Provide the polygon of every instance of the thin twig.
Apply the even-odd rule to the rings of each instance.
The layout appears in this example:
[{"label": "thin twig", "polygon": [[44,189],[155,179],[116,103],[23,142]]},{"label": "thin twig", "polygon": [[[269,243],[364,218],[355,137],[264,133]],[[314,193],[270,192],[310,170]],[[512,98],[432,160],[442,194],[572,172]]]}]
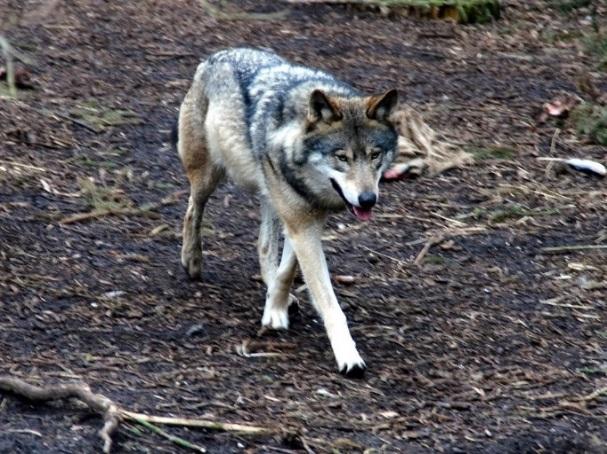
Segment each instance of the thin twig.
[{"label": "thin twig", "polygon": [[553,299],[540,301],[540,304],[548,305],[556,307],[559,307],[575,309],[583,309],[587,310],[594,309],[592,306],[574,305],[576,304],[559,303],[559,301],[563,298],[559,297],[558,297]]},{"label": "thin twig", "polygon": [[65,225],[99,218],[107,216],[132,215],[137,215],[156,216],[156,214],[151,212],[154,207],[146,207],[144,208],[118,208],[96,209],[89,212],[77,213],[66,217],[60,220],[59,223]]},{"label": "thin twig", "polygon": [[141,418],[135,418],[134,421],[147,428],[157,434],[165,438],[179,446],[193,450],[198,452],[205,453],[206,449],[202,447],[192,443],[180,437],[172,435],[147,421]]},{"label": "thin twig", "polygon": [[545,247],[541,249],[541,253],[551,254],[555,254],[575,251],[594,250],[600,250],[607,249],[607,244],[600,244],[598,245],[568,245],[552,247]]},{"label": "thin twig", "polygon": [[92,132],[99,135],[99,130],[91,125],[80,120],[74,118],[69,115],[58,112],[52,111],[45,109],[36,110],[44,115],[51,116],[55,116],[59,118],[67,120]]}]

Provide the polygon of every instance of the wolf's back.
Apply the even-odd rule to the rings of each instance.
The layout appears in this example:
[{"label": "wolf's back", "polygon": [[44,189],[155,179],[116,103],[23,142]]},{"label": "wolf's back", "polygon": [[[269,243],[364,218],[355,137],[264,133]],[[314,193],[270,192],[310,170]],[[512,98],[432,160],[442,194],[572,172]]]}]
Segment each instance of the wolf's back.
[{"label": "wolf's back", "polygon": [[211,104],[215,98],[219,102],[230,102],[235,109],[242,110],[242,117],[251,148],[255,154],[262,153],[267,147],[267,137],[274,131],[299,116],[304,115],[307,109],[309,95],[314,89],[319,88],[330,94],[342,96],[357,96],[358,92],[349,85],[338,80],[330,74],[320,70],[293,64],[273,53],[268,51],[244,48],[237,48],[218,52],[212,55],[199,67],[200,79],[204,86],[204,90]]}]

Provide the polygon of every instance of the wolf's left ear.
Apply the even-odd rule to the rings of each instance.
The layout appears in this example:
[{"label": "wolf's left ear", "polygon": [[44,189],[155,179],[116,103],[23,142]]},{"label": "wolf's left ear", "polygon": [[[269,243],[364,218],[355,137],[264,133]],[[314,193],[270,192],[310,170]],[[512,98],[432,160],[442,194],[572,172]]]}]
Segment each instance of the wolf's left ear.
[{"label": "wolf's left ear", "polygon": [[383,94],[369,97],[367,103],[367,114],[368,118],[383,121],[387,120],[393,109],[398,104],[398,93],[396,89],[392,89]]}]

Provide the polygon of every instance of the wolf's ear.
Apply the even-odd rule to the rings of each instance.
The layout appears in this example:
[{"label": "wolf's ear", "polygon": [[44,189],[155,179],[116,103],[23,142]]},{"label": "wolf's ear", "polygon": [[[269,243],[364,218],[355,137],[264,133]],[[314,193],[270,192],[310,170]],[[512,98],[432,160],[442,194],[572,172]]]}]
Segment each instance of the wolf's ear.
[{"label": "wolf's ear", "polygon": [[329,123],[339,120],[342,116],[339,110],[335,104],[321,89],[316,89],[310,94],[308,118],[311,122],[323,121]]},{"label": "wolf's ear", "polygon": [[398,102],[398,93],[396,89],[392,89],[383,94],[369,97],[367,103],[367,114],[368,118],[380,121],[384,121],[388,119],[392,111]]}]

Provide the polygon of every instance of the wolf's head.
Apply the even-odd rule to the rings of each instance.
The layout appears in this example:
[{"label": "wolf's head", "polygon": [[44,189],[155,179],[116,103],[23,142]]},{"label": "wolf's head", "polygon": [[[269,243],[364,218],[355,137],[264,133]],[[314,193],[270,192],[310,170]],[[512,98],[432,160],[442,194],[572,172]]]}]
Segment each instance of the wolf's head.
[{"label": "wolf's head", "polygon": [[390,115],[397,103],[398,96],[395,89],[378,96],[360,97],[351,97],[331,96],[318,88],[309,95],[309,102],[301,145],[301,156],[305,157],[308,174],[307,178],[313,186],[311,189],[324,205],[330,208],[338,208],[344,205],[360,220],[368,220],[379,195],[378,183],[383,172],[388,168],[395,156],[398,136],[394,126],[390,120]]}]

